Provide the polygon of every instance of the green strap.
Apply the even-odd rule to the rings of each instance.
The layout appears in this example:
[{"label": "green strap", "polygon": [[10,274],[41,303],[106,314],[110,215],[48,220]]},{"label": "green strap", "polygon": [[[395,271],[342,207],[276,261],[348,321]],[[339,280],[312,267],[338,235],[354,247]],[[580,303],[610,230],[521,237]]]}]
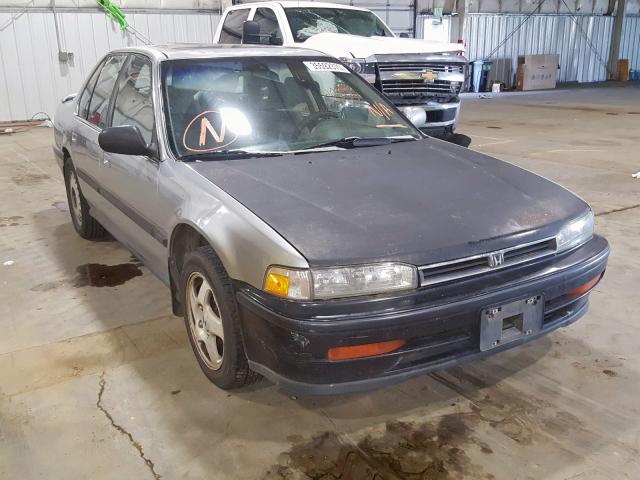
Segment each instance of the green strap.
[{"label": "green strap", "polygon": [[125,31],[128,27],[128,23],[126,19],[125,20],[125,15],[117,5],[112,4],[110,0],[96,0],[98,4],[104,7],[109,12],[109,16],[113,19],[119,23],[121,29]]}]

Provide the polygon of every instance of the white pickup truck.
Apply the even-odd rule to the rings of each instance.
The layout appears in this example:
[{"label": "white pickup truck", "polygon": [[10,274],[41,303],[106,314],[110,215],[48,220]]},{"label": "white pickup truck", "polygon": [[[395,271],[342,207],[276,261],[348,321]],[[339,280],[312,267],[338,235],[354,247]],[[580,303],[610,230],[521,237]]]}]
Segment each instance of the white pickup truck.
[{"label": "white pickup truck", "polygon": [[464,51],[462,44],[436,42],[395,36],[384,22],[372,12],[366,9],[336,4],[306,1],[268,1],[236,5],[226,9],[216,32],[215,42],[225,44],[249,43],[305,47],[339,58],[382,92],[420,129],[431,135],[446,136],[454,133],[459,115],[460,101],[458,95],[464,86],[468,61],[463,57]]}]

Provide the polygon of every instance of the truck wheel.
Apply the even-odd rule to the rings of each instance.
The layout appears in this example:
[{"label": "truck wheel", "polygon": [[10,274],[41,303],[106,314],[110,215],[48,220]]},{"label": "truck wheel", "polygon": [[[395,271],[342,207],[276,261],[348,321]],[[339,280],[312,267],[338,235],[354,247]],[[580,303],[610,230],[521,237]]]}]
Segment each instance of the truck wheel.
[{"label": "truck wheel", "polygon": [[108,233],[101,224],[90,215],[89,210],[89,206],[81,191],[75,169],[70,159],[65,162],[64,171],[64,177],[69,209],[73,225],[76,231],[82,238],[89,239],[95,239],[104,238]]},{"label": "truck wheel", "polygon": [[234,389],[252,383],[260,377],[249,368],[241,336],[238,311],[231,282],[221,262],[211,247],[203,246],[187,254],[183,266],[181,280],[186,328],[191,345],[201,369],[211,382],[223,389]]}]

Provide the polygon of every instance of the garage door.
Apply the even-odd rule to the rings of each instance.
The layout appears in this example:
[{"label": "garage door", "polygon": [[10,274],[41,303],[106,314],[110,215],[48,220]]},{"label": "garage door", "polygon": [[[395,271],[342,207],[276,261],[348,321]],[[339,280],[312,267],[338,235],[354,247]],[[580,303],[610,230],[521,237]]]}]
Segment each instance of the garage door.
[{"label": "garage door", "polygon": [[[392,30],[395,34],[406,33],[413,37],[414,21],[414,2],[411,0],[382,0],[378,1],[338,0],[332,0],[332,3],[336,3],[369,9],[378,15]],[[240,1],[235,1],[234,4],[245,3],[251,3],[251,0],[244,0]]]}]

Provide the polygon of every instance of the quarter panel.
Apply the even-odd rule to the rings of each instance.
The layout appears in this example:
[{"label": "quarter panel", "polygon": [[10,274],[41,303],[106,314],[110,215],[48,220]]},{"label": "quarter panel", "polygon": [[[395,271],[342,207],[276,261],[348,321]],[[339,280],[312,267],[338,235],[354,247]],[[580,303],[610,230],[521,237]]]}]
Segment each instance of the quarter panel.
[{"label": "quarter panel", "polygon": [[166,230],[172,233],[178,224],[189,224],[206,238],[217,253],[231,278],[244,282],[261,289],[266,268],[274,264],[300,268],[309,268],[306,259],[277,233],[249,210],[215,185],[192,169],[189,164],[170,160],[163,163],[159,180],[159,194],[172,209],[167,218]]}]

